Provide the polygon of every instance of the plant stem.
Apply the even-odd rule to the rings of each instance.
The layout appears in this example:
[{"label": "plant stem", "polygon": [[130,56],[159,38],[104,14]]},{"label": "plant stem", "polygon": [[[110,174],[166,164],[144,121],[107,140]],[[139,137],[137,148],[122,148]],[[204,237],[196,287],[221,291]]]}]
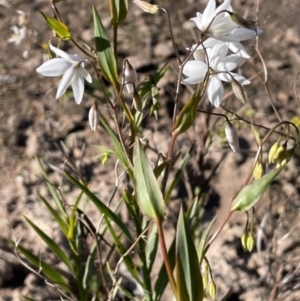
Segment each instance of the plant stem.
[{"label": "plant stem", "polygon": [[165,242],[163,230],[161,221],[157,221],[157,225],[159,241],[161,248],[161,250],[165,266],[169,280],[171,286],[176,299],[177,301],[178,299],[177,290],[177,286],[173,275],[173,271],[169,258]]}]

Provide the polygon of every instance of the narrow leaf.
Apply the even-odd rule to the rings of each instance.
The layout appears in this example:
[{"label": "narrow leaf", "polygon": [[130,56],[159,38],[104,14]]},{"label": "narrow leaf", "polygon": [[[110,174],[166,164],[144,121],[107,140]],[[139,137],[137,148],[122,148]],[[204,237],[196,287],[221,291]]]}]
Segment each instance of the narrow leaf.
[{"label": "narrow leaf", "polygon": [[152,229],[147,241],[145,252],[147,268],[149,272],[149,274],[152,270],[153,264],[155,260],[157,254],[158,244],[158,239],[157,226],[155,225]]},{"label": "narrow leaf", "polygon": [[133,242],[133,239],[128,229],[128,228],[116,214],[104,204],[101,200],[97,198],[97,196],[93,193],[85,186],[69,174],[65,173],[66,177],[75,185],[82,191],[86,194],[89,199],[93,202],[101,213],[105,214],[105,216],[112,220],[119,227],[123,233],[129,240],[129,241]]},{"label": "narrow leaf", "polygon": [[233,201],[231,210],[234,211],[245,211],[249,209],[256,204],[256,203],[262,196],[266,191],[272,182],[280,172],[281,172],[282,168],[278,168],[269,173],[258,180],[255,181],[246,186],[241,190]]},{"label": "narrow leaf", "polygon": [[58,213],[49,203],[42,195],[38,194],[40,198],[47,208],[47,210],[51,213],[53,217],[59,225],[62,231],[67,238],[68,233],[68,229],[66,221],[61,217]]},{"label": "narrow leaf", "polygon": [[152,169],[149,161],[143,148],[139,141],[137,141],[136,156],[135,154],[134,167],[135,189],[136,189],[137,201],[141,209],[149,218],[161,221],[164,219],[165,209],[165,205],[161,191],[159,185]]},{"label": "narrow leaf", "polygon": [[59,198],[56,192],[56,190],[53,186],[49,181],[48,174],[47,174],[45,169],[43,165],[41,160],[37,157],[36,158],[40,167],[41,171],[43,175],[46,180],[48,189],[57,207],[57,208],[61,214],[64,218],[67,218],[67,216]]},{"label": "narrow leaf", "polygon": [[175,176],[168,189],[165,198],[165,203],[167,204],[169,202],[172,192],[177,184],[181,176],[183,171],[189,160],[191,156],[190,151],[185,155],[185,156],[178,169],[176,172]]},{"label": "narrow leaf", "polygon": [[180,134],[188,130],[194,122],[196,116],[197,108],[197,107],[201,99],[202,91],[202,86],[198,85],[198,86],[195,91],[191,98],[185,105],[182,109],[178,116],[175,124],[174,131],[176,134]]},{"label": "narrow leaf", "polygon": [[60,21],[54,18],[50,17],[46,15],[42,12],[40,12],[45,19],[48,24],[52,30],[54,30],[57,35],[64,40],[68,40],[71,38],[71,34],[69,29],[67,25]]},{"label": "narrow leaf", "polygon": [[109,40],[106,31],[96,10],[93,5],[93,19],[94,27],[95,45],[99,63],[100,68],[104,77],[111,83],[112,83],[115,88],[119,89],[119,81],[116,63],[115,57]]},{"label": "narrow leaf", "polygon": [[110,0],[110,8],[112,20],[111,21],[113,27],[117,27],[120,24],[126,19],[128,8],[128,1],[126,0]]},{"label": "narrow leaf", "polygon": [[115,134],[109,126],[103,117],[100,116],[100,121],[103,126],[106,130],[110,136],[112,140],[114,147],[115,152],[118,158],[121,162],[123,165],[125,169],[129,169],[130,165],[129,163],[126,155],[119,140]]},{"label": "narrow leaf", "polygon": [[[123,257],[123,261],[125,264],[128,270],[128,271],[135,280],[143,287],[144,285],[140,278],[136,265],[133,262],[130,256],[130,254],[127,254],[127,255]],[[104,216],[106,223],[114,241],[115,245],[116,246],[118,250],[120,255],[123,256],[126,252],[127,251],[123,244],[115,232],[106,216]]]},{"label": "narrow leaf", "polygon": [[13,241],[9,239],[9,242],[16,247],[18,251],[26,257],[26,259],[30,261],[37,269],[41,269],[41,273],[46,276],[47,279],[54,284],[58,285],[67,292],[71,294],[71,291],[66,280],[62,277],[60,273],[53,268],[43,260],[39,257],[35,256],[32,252],[25,248],[19,245],[16,245]]},{"label": "narrow leaf", "polygon": [[190,230],[188,226],[182,209],[181,209],[177,226],[176,245],[176,276],[178,291],[180,297],[180,301],[202,301],[204,292],[203,289],[203,285],[198,258],[196,250]]}]

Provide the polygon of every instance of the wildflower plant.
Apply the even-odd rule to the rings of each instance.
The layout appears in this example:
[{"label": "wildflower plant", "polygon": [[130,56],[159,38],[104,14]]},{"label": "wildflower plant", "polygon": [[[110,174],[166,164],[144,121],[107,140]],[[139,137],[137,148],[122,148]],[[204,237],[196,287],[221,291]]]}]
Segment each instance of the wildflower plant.
[{"label": "wildflower plant", "polygon": [[[133,2],[145,11],[153,15],[161,13],[167,16],[172,41],[178,64],[177,88],[174,92],[174,108],[172,122],[169,129],[169,148],[165,157],[158,146],[156,150],[158,164],[154,165],[149,155],[151,146],[144,135],[144,121],[148,118],[157,119],[160,104],[159,93],[159,82],[165,76],[168,66],[164,65],[139,83],[135,67],[126,59],[119,66],[118,41],[118,28],[125,21],[129,7],[126,0],[109,0],[113,35],[111,40],[95,7],[91,8],[94,30],[94,41],[77,41],[57,9],[65,2],[52,1],[55,18],[42,14],[55,35],[49,42],[49,59],[35,70],[43,76],[62,76],[57,89],[56,98],[60,98],[71,85],[76,104],[81,104],[85,93],[85,85],[93,83],[93,87],[99,90],[101,97],[95,99],[89,113],[89,121],[92,131],[97,131],[101,125],[110,138],[113,148],[103,145],[98,148],[105,152],[103,164],[112,153],[121,164],[129,183],[126,190],[120,191],[122,205],[126,210],[133,228],[118,214],[119,206],[111,207],[115,194],[113,190],[111,201],[102,200],[88,188],[88,184],[75,167],[64,172],[65,178],[78,189],[78,197],[70,204],[63,199],[63,191],[58,191],[50,182],[43,161],[38,160],[53,200],[49,200],[40,194],[40,198],[59,226],[68,243],[67,252],[28,218],[25,219],[65,267],[51,266],[47,261],[25,248],[18,241],[13,241],[18,256],[23,263],[25,257],[31,265],[27,265],[34,273],[43,278],[59,292],[62,300],[115,300],[122,297],[135,300],[136,296],[123,285],[119,270],[122,263],[141,291],[143,301],[161,300],[169,283],[176,301],[200,301],[210,294],[212,299],[216,299],[216,286],[207,256],[210,247],[234,212],[251,210],[291,159],[298,144],[299,137],[297,128],[292,122],[279,119],[278,123],[262,137],[259,131],[260,126],[233,113],[228,112],[222,105],[227,84],[231,82],[233,92],[240,101],[247,102],[244,86],[251,85],[250,81],[236,71],[238,67],[247,62],[250,57],[240,42],[258,37],[262,32],[254,23],[235,13],[228,0],[217,7],[215,0],[209,0],[204,12],[191,19],[199,29],[198,40],[189,47],[185,56],[179,56],[173,34],[168,11],[161,7],[139,0]],[[214,233],[209,233],[214,220],[197,236],[192,222],[199,219],[198,209],[202,200],[195,194],[188,200],[186,208],[179,210],[175,236],[170,246],[167,246],[164,227],[166,216],[171,209],[170,199],[193,153],[193,144],[185,154],[175,149],[178,139],[192,127],[199,115],[216,116],[225,124],[225,132],[229,145],[234,152],[240,152],[237,123],[243,123],[256,140],[257,151],[252,168],[240,189],[232,198],[229,211]],[[82,209],[84,195],[94,205],[99,214],[99,222],[96,227]],[[270,170],[266,173],[263,166],[267,161],[264,151],[268,151],[269,141],[275,135],[277,140],[269,154]],[[183,103],[180,92],[186,85],[194,85],[192,94],[187,102]],[[254,240],[252,231],[250,236],[241,234],[243,245],[249,251],[253,249]],[[66,43],[72,44],[80,54],[69,54],[60,48]],[[156,278],[150,278],[160,253],[162,262]],[[110,114],[104,115],[101,109],[104,104],[109,107]],[[119,254],[117,263],[110,259],[115,251]],[[125,91],[131,99],[131,103],[126,102]],[[87,243],[86,235],[92,237],[92,242]],[[292,146],[287,148],[287,142],[292,142]]]}]

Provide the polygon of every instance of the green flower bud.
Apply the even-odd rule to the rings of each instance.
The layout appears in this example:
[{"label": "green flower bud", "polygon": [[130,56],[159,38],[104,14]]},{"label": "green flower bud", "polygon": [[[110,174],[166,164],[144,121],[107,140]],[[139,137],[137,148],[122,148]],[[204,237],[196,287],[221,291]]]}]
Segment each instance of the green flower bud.
[{"label": "green flower bud", "polygon": [[285,154],[287,145],[286,144],[285,142],[284,144],[279,146],[276,151],[273,157],[273,162],[271,163],[275,163],[279,158]]},{"label": "green flower bud", "polygon": [[274,157],[274,156],[278,149],[280,145],[280,144],[279,140],[275,142],[270,149],[268,156],[269,165],[270,164],[271,164],[275,162]]},{"label": "green flower bud", "polygon": [[291,148],[293,149],[286,150],[278,159],[278,161],[276,167],[277,168],[279,168],[285,166],[290,160],[293,156],[295,151],[295,148]]},{"label": "green flower bud", "polygon": [[247,29],[255,31],[257,35],[257,28],[256,23],[255,21],[243,18],[242,16],[235,12],[227,12],[229,13],[231,18],[233,22]]},{"label": "green flower bud", "polygon": [[241,242],[244,252],[247,252],[248,251],[247,246],[248,232],[246,229],[241,238]]},{"label": "green flower bud", "polygon": [[255,166],[253,170],[253,176],[255,180],[257,180],[261,178],[263,176],[264,172],[264,168],[261,162],[259,161],[257,161]]},{"label": "green flower bud", "polygon": [[255,245],[255,238],[253,233],[251,231],[250,234],[248,236],[246,246],[247,246],[247,250],[250,252],[252,252],[253,249]]},{"label": "green flower bud", "polygon": [[216,297],[216,286],[214,282],[210,282],[209,287],[209,294],[214,301]]}]

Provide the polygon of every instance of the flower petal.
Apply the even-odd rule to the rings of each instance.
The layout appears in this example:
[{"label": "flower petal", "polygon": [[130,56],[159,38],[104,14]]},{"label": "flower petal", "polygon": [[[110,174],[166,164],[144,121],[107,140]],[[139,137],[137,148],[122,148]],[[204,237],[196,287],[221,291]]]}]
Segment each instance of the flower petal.
[{"label": "flower petal", "polygon": [[68,54],[62,50],[53,46],[51,43],[50,46],[51,51],[53,51],[56,55],[73,64],[74,62],[74,61],[69,54]]},{"label": "flower petal", "polygon": [[234,69],[240,65],[244,59],[244,58],[236,54],[233,54],[226,57],[222,60],[218,66],[218,70],[220,71],[222,70],[226,71],[230,71]]},{"label": "flower petal", "polygon": [[65,60],[61,58],[55,58],[47,61],[37,68],[36,71],[37,72],[45,76],[51,77],[60,76],[64,74],[72,65],[68,62]]},{"label": "flower petal", "polygon": [[243,46],[240,43],[236,42],[233,42],[229,43],[229,49],[234,53],[235,53],[240,56],[244,58],[249,59],[250,57]]},{"label": "flower petal", "polygon": [[215,16],[216,5],[216,1],[214,0],[209,0],[209,1],[203,13],[202,20],[203,31],[204,30],[206,30],[209,25],[209,24],[214,16]]},{"label": "flower petal", "polygon": [[73,77],[72,80],[72,88],[75,100],[76,103],[79,104],[81,103],[83,97],[84,91],[84,78],[83,78],[81,73],[79,72],[75,72]]},{"label": "flower petal", "polygon": [[56,99],[60,98],[65,92],[71,82],[74,75],[74,67],[71,67],[65,72],[59,84],[56,96]]},{"label": "flower petal", "polygon": [[215,76],[211,76],[209,80],[209,81],[207,89],[207,95],[209,100],[215,107],[219,107],[222,100],[223,100],[224,94],[224,89],[221,81]]},{"label": "flower petal", "polygon": [[188,61],[184,66],[183,70],[183,74],[188,77],[199,77],[203,80],[206,74],[208,69],[206,64],[205,63],[201,61],[191,60],[192,61]]}]

